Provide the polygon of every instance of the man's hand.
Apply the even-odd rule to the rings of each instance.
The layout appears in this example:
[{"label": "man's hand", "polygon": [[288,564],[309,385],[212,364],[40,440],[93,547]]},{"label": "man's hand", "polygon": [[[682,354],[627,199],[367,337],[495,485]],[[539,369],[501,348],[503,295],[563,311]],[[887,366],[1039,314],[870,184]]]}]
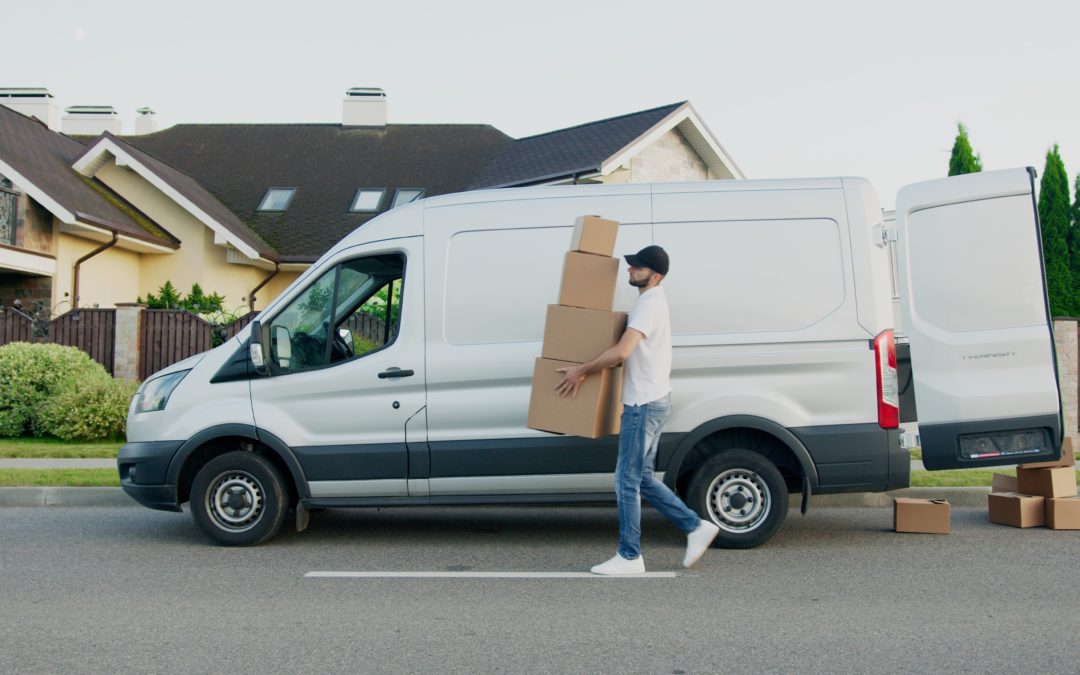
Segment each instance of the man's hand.
[{"label": "man's hand", "polygon": [[558,395],[564,398],[569,395],[576,398],[578,391],[580,387],[587,377],[587,373],[584,366],[574,366],[556,369],[564,375],[563,379],[554,388]]}]

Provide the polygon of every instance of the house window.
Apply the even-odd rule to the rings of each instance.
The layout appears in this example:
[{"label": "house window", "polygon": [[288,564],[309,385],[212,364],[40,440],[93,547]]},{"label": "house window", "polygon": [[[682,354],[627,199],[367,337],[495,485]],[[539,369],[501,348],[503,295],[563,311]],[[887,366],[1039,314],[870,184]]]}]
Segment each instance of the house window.
[{"label": "house window", "polygon": [[391,209],[411,202],[423,197],[425,193],[425,189],[407,188],[400,188],[396,191]]},{"label": "house window", "polygon": [[385,189],[380,188],[376,189],[372,188],[360,188],[355,195],[349,210],[354,213],[359,212],[373,212],[378,211],[383,200]]},{"label": "house window", "polygon": [[269,188],[265,194],[257,209],[259,211],[285,211],[288,207],[296,191],[296,188]]},{"label": "house window", "polygon": [[0,244],[14,246],[16,242],[15,231],[18,213],[18,193],[13,190],[11,183],[8,179],[0,177]]}]

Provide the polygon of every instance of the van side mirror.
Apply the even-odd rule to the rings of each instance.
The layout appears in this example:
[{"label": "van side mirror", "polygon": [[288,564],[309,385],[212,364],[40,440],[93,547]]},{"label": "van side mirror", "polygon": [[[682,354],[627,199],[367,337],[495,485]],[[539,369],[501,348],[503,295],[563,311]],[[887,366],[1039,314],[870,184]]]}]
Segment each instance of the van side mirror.
[{"label": "van side mirror", "polygon": [[251,330],[249,340],[249,357],[251,362],[257,373],[268,376],[269,372],[265,358],[265,354],[263,342],[263,333],[261,323],[258,319],[250,324]]}]

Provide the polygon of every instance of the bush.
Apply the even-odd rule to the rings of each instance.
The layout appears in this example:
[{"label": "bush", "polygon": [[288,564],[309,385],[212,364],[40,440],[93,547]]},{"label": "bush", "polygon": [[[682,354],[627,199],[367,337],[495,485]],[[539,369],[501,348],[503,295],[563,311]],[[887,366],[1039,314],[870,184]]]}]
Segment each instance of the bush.
[{"label": "bush", "polygon": [[105,378],[93,378],[85,380],[67,380],[43,406],[39,416],[40,425],[50,434],[64,440],[98,440],[119,439],[124,436],[126,419],[129,402],[138,386],[137,382],[114,379],[106,374]]},{"label": "bush", "polygon": [[35,344],[15,342],[0,347],[0,416],[0,436],[19,436],[29,433],[40,435],[48,432],[40,424],[38,414],[43,404],[54,397],[61,385],[70,380],[80,381],[105,378],[112,379],[103,367],[79,349],[52,344]]}]

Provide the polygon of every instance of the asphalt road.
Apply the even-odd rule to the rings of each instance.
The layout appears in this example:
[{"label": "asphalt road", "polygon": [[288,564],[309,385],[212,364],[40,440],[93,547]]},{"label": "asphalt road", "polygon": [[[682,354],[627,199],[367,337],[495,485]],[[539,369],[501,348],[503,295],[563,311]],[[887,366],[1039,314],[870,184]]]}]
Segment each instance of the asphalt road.
[{"label": "asphalt road", "polygon": [[644,547],[648,570],[679,573],[671,579],[308,578],[311,571],[413,571],[580,572],[614,553],[617,523],[611,507],[398,509],[314,513],[307,533],[286,532],[257,549],[228,549],[208,545],[188,516],[131,508],[4,508],[0,518],[0,672],[346,672],[353,671],[502,672],[887,671],[1070,672],[1077,668],[1080,585],[1075,583],[1080,532],[1016,529],[988,524],[983,509],[954,509],[951,536],[892,533],[890,509],[820,508],[804,518],[793,511],[782,531],[764,547],[747,551],[712,551],[691,571],[680,570],[683,537],[653,512],[646,511]]}]

